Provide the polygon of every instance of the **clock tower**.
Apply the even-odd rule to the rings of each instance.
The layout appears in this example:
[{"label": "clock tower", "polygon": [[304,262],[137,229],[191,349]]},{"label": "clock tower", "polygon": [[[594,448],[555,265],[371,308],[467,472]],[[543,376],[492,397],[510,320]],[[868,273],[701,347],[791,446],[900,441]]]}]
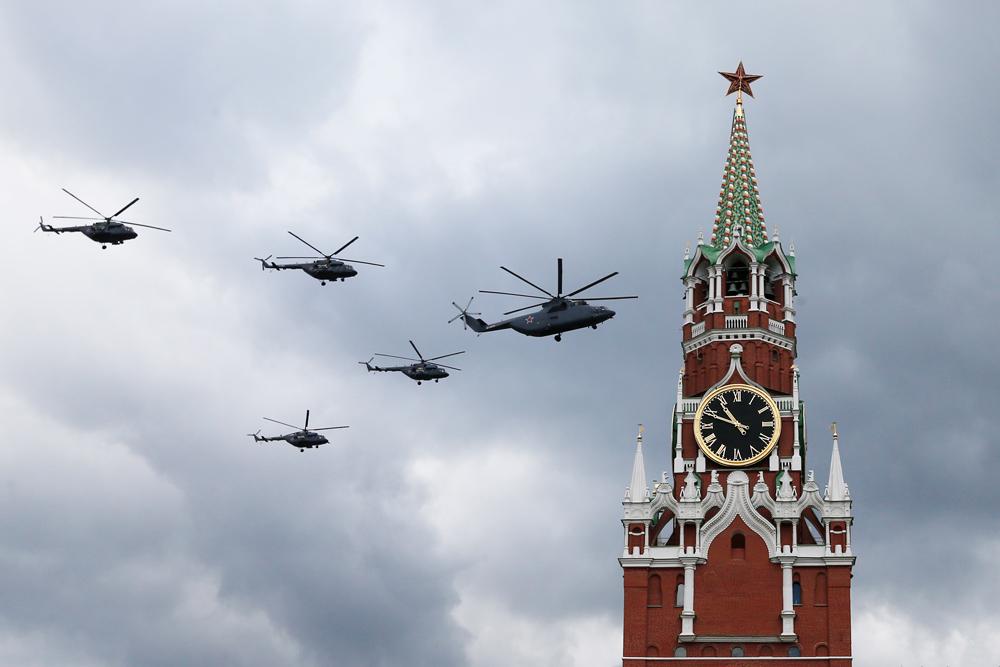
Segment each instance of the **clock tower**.
[{"label": "clock tower", "polygon": [[776,234],[768,236],[750,149],[742,96],[759,76],[746,74],[741,62],[735,73],[721,73],[737,95],[726,162],[711,238],[685,254],[681,278],[685,296],[682,332],[683,365],[677,385],[666,471],[652,484],[647,483],[641,431],[636,446],[632,477],[623,502],[624,550],[619,560],[624,577],[624,628],[623,667],[653,667],[657,665],[796,665],[800,667],[848,667],[852,664],[850,594],[851,572],[855,559],[851,546],[852,504],[842,471],[836,426],[832,427],[829,480],[822,491],[807,466],[807,436],[797,357],[794,247],[786,248]]}]

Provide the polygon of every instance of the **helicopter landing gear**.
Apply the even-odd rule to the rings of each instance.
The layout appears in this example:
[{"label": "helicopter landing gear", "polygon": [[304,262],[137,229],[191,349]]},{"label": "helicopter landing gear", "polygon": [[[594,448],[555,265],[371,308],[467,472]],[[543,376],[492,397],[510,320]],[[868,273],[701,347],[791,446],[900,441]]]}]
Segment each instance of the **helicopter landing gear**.
[{"label": "helicopter landing gear", "polygon": [[437,379],[435,379],[434,382],[437,383],[440,381]]},{"label": "helicopter landing gear", "polygon": [[327,284],[326,281],[321,281],[321,286],[325,286]]},{"label": "helicopter landing gear", "polygon": [[107,245],[106,244],[102,244],[102,249],[106,249],[107,247]]},{"label": "helicopter landing gear", "polygon": [[422,383],[422,381],[417,381],[417,385],[420,386]]},{"label": "helicopter landing gear", "polygon": [[554,339],[555,339],[556,342],[561,342],[562,339],[561,334],[556,334]]},{"label": "helicopter landing gear", "polygon": [[595,324],[590,326],[592,327],[591,328],[595,330],[597,329],[597,325]]}]

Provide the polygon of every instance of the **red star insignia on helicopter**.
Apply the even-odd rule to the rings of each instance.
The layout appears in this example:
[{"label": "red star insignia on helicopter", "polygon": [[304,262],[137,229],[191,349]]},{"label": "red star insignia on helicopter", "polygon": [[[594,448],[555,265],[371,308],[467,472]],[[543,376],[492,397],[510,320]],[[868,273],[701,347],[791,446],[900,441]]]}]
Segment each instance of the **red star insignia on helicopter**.
[{"label": "red star insignia on helicopter", "polygon": [[531,324],[533,321],[534,320],[533,315],[530,315],[526,317],[526,324]]}]

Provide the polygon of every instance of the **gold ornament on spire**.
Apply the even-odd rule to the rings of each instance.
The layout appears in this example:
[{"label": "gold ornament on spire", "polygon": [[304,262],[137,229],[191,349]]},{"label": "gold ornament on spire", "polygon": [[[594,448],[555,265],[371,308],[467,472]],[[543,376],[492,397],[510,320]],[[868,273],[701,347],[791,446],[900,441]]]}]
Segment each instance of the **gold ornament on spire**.
[{"label": "gold ornament on spire", "polygon": [[750,84],[758,79],[762,78],[762,75],[750,75],[745,72],[743,64],[741,60],[735,72],[730,73],[718,72],[731,83],[726,94],[727,95],[737,92],[737,104],[742,103],[742,93],[746,92],[749,96],[753,97],[753,95]]}]

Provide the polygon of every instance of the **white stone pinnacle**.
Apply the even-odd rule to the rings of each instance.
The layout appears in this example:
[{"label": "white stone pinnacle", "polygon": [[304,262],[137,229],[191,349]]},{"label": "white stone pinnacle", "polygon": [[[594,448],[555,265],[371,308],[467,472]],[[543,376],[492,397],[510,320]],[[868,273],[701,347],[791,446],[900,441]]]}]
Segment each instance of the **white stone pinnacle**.
[{"label": "white stone pinnacle", "polygon": [[845,482],[843,473],[839,448],[839,438],[836,427],[836,423],[832,424],[833,443],[829,476],[825,496],[825,500],[830,501],[844,501],[850,499],[849,491]]},{"label": "white stone pinnacle", "polygon": [[642,446],[643,428],[640,426],[634,459],[632,475],[628,498],[632,502],[644,502],[647,497],[646,476]]}]

